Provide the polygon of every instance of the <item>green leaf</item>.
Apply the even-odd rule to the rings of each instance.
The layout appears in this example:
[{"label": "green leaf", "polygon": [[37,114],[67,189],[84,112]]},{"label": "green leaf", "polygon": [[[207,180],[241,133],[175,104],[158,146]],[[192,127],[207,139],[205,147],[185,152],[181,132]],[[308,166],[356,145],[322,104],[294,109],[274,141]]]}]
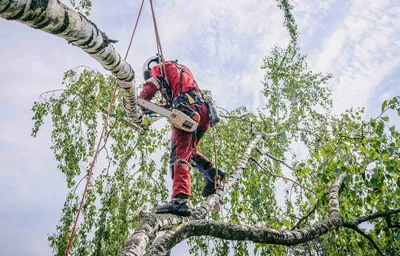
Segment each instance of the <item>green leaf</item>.
[{"label": "green leaf", "polygon": [[347,162],[351,160],[352,159],[351,155],[345,155],[342,159],[343,162]]},{"label": "green leaf", "polygon": [[388,102],[386,99],[382,104],[381,111],[383,112],[385,109],[388,103]]},{"label": "green leaf", "polygon": [[291,222],[289,220],[285,219],[283,219],[282,222],[285,227],[288,228],[291,226]]}]

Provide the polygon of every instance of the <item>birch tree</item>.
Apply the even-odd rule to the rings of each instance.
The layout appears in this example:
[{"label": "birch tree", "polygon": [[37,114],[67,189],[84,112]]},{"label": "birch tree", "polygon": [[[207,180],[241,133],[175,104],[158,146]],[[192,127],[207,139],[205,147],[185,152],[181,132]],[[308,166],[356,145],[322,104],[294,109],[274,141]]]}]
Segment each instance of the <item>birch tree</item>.
[{"label": "birch tree", "polygon": [[[349,110],[337,116],[330,115],[331,93],[327,84],[332,75],[314,73],[307,67],[306,58],[297,47],[298,33],[290,4],[285,0],[277,2],[285,18],[284,26],[292,39],[286,48],[274,47],[270,56],[264,58],[265,77],[260,85],[266,105],[256,113],[242,107],[232,110],[221,110],[222,121],[216,128],[218,153],[216,157],[219,167],[227,171],[229,177],[218,192],[205,200],[199,197],[204,178],[193,171],[192,203],[197,207],[191,217],[184,218],[173,215],[156,215],[151,212],[154,205],[168,198],[165,186],[168,167],[168,125],[160,129],[143,129],[141,114],[136,105],[136,89],[133,70],[115,51],[109,38],[83,15],[54,0],[0,0],[0,16],[58,36],[87,52],[114,75],[108,76],[96,71],[75,69],[66,72],[63,81],[64,88],[57,96],[54,91],[43,93],[42,100],[33,104],[33,136],[37,135],[44,120],[52,123],[52,148],[60,171],[66,176],[66,186],[72,190],[66,197],[60,221],[48,240],[56,255],[63,255],[79,203],[79,188],[85,180],[98,136],[97,129],[110,100],[110,95],[116,83],[120,88],[100,152],[106,163],[91,183],[70,255],[167,255],[178,243],[187,240],[192,255],[298,255],[395,255],[400,253],[399,213],[400,209],[400,180],[399,173],[400,135],[387,114],[392,111],[400,116],[400,98],[396,97],[383,101],[380,115],[369,119],[363,117],[363,109]],[[207,133],[200,148],[206,155],[214,156],[213,139]],[[308,157],[298,158],[292,148],[293,143],[301,144]],[[76,4],[88,13],[91,2],[85,0]],[[211,211],[217,203],[222,203],[222,209],[218,214]],[[281,185],[286,187],[283,197],[276,191]]]}]

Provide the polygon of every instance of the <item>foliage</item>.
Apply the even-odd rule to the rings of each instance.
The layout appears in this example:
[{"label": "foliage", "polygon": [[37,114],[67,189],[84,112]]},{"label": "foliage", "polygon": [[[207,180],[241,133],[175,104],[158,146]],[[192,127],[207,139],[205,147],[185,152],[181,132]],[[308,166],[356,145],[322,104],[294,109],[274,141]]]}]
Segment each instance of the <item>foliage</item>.
[{"label": "foliage", "polygon": [[[72,253],[79,251],[79,255],[115,255],[122,246],[131,229],[135,226],[138,212],[146,209],[159,200],[165,200],[168,192],[164,189],[165,175],[167,171],[168,153],[166,149],[169,144],[167,137],[168,126],[158,131],[151,129],[141,136],[125,123],[118,121],[122,118],[127,118],[122,106],[121,99],[116,101],[100,152],[99,158],[82,212],[83,222],[78,228]],[[77,211],[81,188],[89,169],[98,136],[97,132],[104,115],[100,109],[107,109],[115,80],[113,77],[106,77],[100,73],[85,71],[78,73],[72,70],[65,73],[64,79],[65,91],[58,97],[54,97],[44,102],[35,102],[33,107],[35,124],[33,130],[33,136],[37,135],[46,115],[50,115],[53,125],[52,140],[55,157],[71,191],[67,196],[63,209],[63,215],[57,227],[57,232],[48,237],[56,255],[63,255],[71,228],[73,219]],[[161,150],[161,164],[157,164],[152,154]]]},{"label": "foliage", "polygon": [[[396,111],[400,116],[400,98],[396,97],[383,102],[381,112],[378,117],[364,120],[364,109],[349,110],[337,116],[331,115],[330,110],[332,103],[330,90],[326,85],[332,74],[315,74],[307,67],[306,56],[299,53],[297,45],[298,33],[289,3],[283,0],[278,5],[284,11],[285,21],[291,40],[286,48],[274,47],[270,56],[266,57],[262,67],[265,71],[262,90],[266,105],[256,113],[252,113],[244,107],[220,113],[225,117],[215,129],[218,153],[216,157],[218,166],[229,174],[238,163],[240,154],[252,137],[251,131],[270,132],[279,130],[280,134],[276,139],[261,142],[259,146],[266,154],[254,153],[251,157],[262,166],[250,162],[240,182],[224,200],[223,212],[219,215],[211,214],[210,218],[235,223],[266,226],[278,229],[287,229],[306,226],[326,217],[328,213],[326,191],[338,174],[346,172],[347,176],[340,196],[342,217],[349,221],[356,217],[388,209],[400,208],[400,180],[399,173],[400,135],[398,130],[390,124],[389,111]],[[128,120],[118,96],[105,136],[92,184],[83,209],[83,222],[79,225],[73,246],[73,255],[115,255],[122,247],[130,232],[137,224],[137,213],[167,198],[166,181],[168,166],[168,126],[152,128],[142,136],[121,120]],[[63,254],[78,204],[79,195],[93,155],[100,123],[104,119],[103,110],[107,109],[115,79],[92,71],[79,72],[71,70],[65,73],[63,84],[67,87],[60,96],[43,102],[36,102],[33,107],[34,118],[33,136],[37,135],[46,116],[50,116],[53,126],[52,139],[54,152],[59,168],[66,178],[66,184],[71,190],[66,199],[62,212],[62,217],[55,233],[48,237],[56,255]],[[237,242],[198,237],[189,240],[191,255],[251,255],[288,255],[325,254],[346,255],[352,254],[369,255],[373,249],[363,237],[349,229],[339,229],[311,242],[299,246],[287,247],[257,244],[250,246],[248,242]],[[374,219],[365,232],[376,241],[379,247],[389,255],[399,254],[400,242],[400,233],[389,227],[386,219]],[[201,191],[205,178],[197,173],[192,175],[192,204],[202,203]],[[214,157],[212,132],[207,132],[199,148],[207,156]],[[299,185],[279,179],[281,175],[292,177]],[[303,156],[299,157],[292,150],[293,145],[300,149]],[[300,218],[309,214],[314,205],[316,206],[309,218],[299,223]],[[390,222],[399,223],[399,217],[391,217]]]},{"label": "foliage", "polygon": [[79,2],[78,2],[75,0],[70,0],[70,1],[72,5],[75,9],[75,10],[84,12],[85,15],[88,16],[90,15],[90,13],[92,5],[92,1],[90,0],[79,0]]}]

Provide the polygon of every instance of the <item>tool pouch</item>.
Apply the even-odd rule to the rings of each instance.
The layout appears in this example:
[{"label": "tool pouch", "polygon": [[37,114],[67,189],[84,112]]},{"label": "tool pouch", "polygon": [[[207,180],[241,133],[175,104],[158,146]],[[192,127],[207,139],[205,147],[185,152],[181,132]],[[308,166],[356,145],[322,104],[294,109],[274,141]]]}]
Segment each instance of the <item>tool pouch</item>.
[{"label": "tool pouch", "polygon": [[219,122],[220,122],[220,118],[216,109],[212,101],[210,100],[206,100],[205,102],[209,112],[209,117],[212,128],[214,126]]}]

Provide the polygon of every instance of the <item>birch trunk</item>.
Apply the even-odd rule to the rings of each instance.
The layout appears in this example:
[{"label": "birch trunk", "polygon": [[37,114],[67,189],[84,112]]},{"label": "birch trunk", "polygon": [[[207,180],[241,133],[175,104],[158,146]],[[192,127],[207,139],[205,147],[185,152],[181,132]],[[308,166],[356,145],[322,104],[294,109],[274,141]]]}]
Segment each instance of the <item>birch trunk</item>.
[{"label": "birch trunk", "polygon": [[131,67],[115,50],[106,34],[97,28],[94,23],[81,14],[69,8],[57,0],[0,0],[0,17],[10,20],[14,20],[35,28],[60,37],[83,50],[95,59],[106,69],[112,72],[118,78],[118,85],[123,91],[123,105],[128,114],[136,124],[142,122],[142,115],[137,105],[137,91],[133,82],[134,78],[134,72]]}]

